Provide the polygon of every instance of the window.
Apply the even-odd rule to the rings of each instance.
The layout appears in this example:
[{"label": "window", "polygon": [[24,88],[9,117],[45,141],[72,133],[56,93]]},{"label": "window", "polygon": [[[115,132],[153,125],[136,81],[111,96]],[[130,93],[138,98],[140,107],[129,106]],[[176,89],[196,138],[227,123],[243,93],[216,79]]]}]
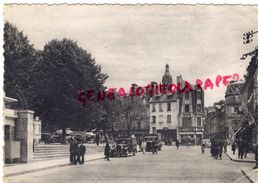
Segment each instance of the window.
[{"label": "window", "polygon": [[185,94],[185,100],[189,100],[189,96],[190,94],[191,93],[187,92]]},{"label": "window", "polygon": [[171,111],[171,103],[167,103],[167,111]]},{"label": "window", "polygon": [[197,104],[197,112],[202,112],[202,108],[201,104]]},{"label": "window", "polygon": [[154,103],[152,106],[152,112],[156,112],[155,105]]},{"label": "window", "polygon": [[159,112],[163,112],[162,105],[162,103],[159,103]]},{"label": "window", "polygon": [[155,132],[156,134],[156,127],[153,127],[152,129],[154,134]]},{"label": "window", "polygon": [[197,117],[197,127],[201,127],[202,126],[201,123],[201,118],[199,117]]},{"label": "window", "polygon": [[156,116],[152,116],[152,123],[156,123]]},{"label": "window", "polygon": [[187,118],[183,118],[183,127],[191,127],[192,125],[192,119],[188,117]]},{"label": "window", "polygon": [[185,105],[185,112],[190,112],[189,105]]},{"label": "window", "polygon": [[167,123],[171,123],[171,115],[167,115]]},{"label": "window", "polygon": [[159,123],[163,123],[163,115],[159,115]]}]

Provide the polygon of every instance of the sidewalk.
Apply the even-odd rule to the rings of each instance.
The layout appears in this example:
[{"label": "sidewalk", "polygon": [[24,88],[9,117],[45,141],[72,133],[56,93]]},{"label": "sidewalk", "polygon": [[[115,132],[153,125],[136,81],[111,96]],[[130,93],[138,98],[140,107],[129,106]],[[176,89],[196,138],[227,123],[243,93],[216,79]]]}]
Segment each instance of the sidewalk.
[{"label": "sidewalk", "polygon": [[254,153],[249,153],[247,154],[247,158],[242,157],[244,158],[242,159],[238,158],[238,153],[237,149],[234,156],[233,153],[229,148],[227,152],[228,153],[224,153],[230,158],[230,160],[238,162],[251,163],[255,163],[255,158]]},{"label": "sidewalk", "polygon": [[252,183],[257,183],[258,181],[258,169],[246,168],[245,169],[241,169],[241,171],[246,178]]},{"label": "sidewalk", "polygon": [[[4,176],[7,177],[29,173],[38,171],[43,170],[59,167],[68,166],[70,165],[69,158],[68,156],[68,158],[55,160],[37,161],[31,163],[25,164],[18,164],[14,165],[6,166],[3,167]],[[85,155],[85,162],[88,162],[104,158],[104,154],[102,153],[97,153],[99,154]]]}]

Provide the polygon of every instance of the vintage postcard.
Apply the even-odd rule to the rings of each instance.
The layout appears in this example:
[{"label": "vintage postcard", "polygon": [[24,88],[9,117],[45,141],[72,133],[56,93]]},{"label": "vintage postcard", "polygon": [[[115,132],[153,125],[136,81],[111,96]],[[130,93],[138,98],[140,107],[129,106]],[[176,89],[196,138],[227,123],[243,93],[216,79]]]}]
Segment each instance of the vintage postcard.
[{"label": "vintage postcard", "polygon": [[3,181],[7,183],[46,183],[53,182],[68,183],[72,182],[91,183],[163,183],[167,182],[178,183],[236,183],[258,182],[258,11],[258,5],[160,5],[148,4],[140,5],[62,4],[58,5],[38,4],[5,4],[3,33],[4,41],[4,93],[3,100],[4,150]]}]

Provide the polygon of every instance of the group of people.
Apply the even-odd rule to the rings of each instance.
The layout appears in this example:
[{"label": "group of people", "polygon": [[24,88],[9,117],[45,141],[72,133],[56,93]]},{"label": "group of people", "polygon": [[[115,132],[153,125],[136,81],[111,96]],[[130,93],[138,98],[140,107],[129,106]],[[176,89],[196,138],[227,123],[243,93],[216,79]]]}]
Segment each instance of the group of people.
[{"label": "group of people", "polygon": [[224,146],[224,151],[226,151],[224,144],[225,143],[221,140],[212,140],[211,143],[211,156],[213,156],[215,160],[216,159],[222,159],[222,156],[223,148]]},{"label": "group of people", "polygon": [[76,165],[77,163],[82,164],[84,164],[84,156],[86,152],[86,148],[82,140],[80,143],[73,139],[72,139],[70,143],[70,163]]},{"label": "group of people", "polygon": [[231,148],[233,152],[234,155],[236,150],[238,147],[238,158],[242,159],[247,157],[247,153],[249,152],[250,146],[248,142],[241,140],[243,139],[239,139],[235,142],[233,142]]}]

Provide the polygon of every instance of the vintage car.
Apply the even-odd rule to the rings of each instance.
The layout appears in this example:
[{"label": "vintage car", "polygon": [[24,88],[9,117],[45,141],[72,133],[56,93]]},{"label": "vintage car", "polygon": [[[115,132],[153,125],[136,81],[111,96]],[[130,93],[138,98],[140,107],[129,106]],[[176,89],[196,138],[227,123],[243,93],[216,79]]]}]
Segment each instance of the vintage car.
[{"label": "vintage car", "polygon": [[115,144],[114,142],[111,146],[111,157],[118,156],[123,156],[127,157],[130,154],[136,155],[135,154],[137,151],[137,145],[136,138],[134,137],[120,137],[116,139],[115,140]]},{"label": "vintage car", "polygon": [[150,134],[144,137],[144,141],[146,142],[146,146],[145,151],[147,152],[151,152],[153,148],[153,145],[156,145],[158,149],[158,151],[161,151],[162,146],[161,141],[161,135],[159,134]]}]

